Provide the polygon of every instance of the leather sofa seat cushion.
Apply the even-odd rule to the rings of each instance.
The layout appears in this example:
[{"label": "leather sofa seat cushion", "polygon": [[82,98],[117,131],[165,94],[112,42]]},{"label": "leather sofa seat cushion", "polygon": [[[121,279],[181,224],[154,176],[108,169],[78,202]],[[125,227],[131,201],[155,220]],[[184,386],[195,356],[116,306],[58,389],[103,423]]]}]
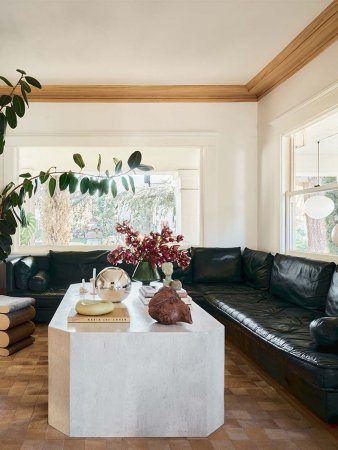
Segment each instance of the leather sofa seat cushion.
[{"label": "leather sofa seat cushion", "polygon": [[199,283],[234,283],[242,281],[242,270],[241,251],[240,247],[228,248],[210,248],[194,247],[192,250],[192,259],[193,281]]},{"label": "leather sofa seat cushion", "polygon": [[245,248],[242,255],[242,259],[244,276],[245,282],[250,286],[256,289],[267,290],[269,289],[271,272],[273,264],[273,255],[270,253],[259,251],[252,250],[248,248]]},{"label": "leather sofa seat cushion", "polygon": [[338,317],[322,317],[315,320],[310,323],[310,333],[313,339],[316,344],[322,351],[326,351],[338,353]]},{"label": "leather sofa seat cushion", "polygon": [[16,287],[21,290],[28,290],[28,283],[29,279],[37,273],[38,267],[35,258],[32,256],[27,256],[20,259],[15,265],[14,275]]},{"label": "leather sofa seat cushion", "polygon": [[[90,275],[85,277],[81,268],[82,265],[91,260],[97,258],[106,258],[107,252],[100,250],[99,251],[79,252],[75,251],[61,252],[50,251],[50,266],[51,286],[58,288],[68,288],[69,285],[73,283],[80,283],[82,278],[86,278],[87,281],[92,275],[92,270],[95,266],[89,265],[86,267],[90,267]],[[106,261],[105,266],[106,267],[110,264]],[[101,267],[97,267],[98,272]]]},{"label": "leather sofa seat cushion", "polygon": [[338,388],[338,354],[320,352],[312,341],[309,329],[309,323],[320,317],[320,312],[313,310],[302,308],[272,296],[269,292],[256,290],[252,296],[248,296],[246,292],[235,296],[228,294],[213,294],[205,295],[205,299],[211,310],[216,310],[228,319],[240,324],[247,332],[252,333],[273,347],[287,358],[292,357],[297,360],[297,364],[291,364],[295,369],[300,371],[302,377],[312,384],[324,388]]},{"label": "leather sofa seat cushion", "polygon": [[49,285],[50,278],[48,273],[44,270],[39,270],[34,276],[30,278],[28,282],[28,286],[31,291],[41,293],[47,290],[47,289]]},{"label": "leather sofa seat cushion", "polygon": [[326,316],[329,316],[338,317],[338,266],[337,266],[333,274],[333,275],[328,295],[327,300],[325,312]]},{"label": "leather sofa seat cushion", "polygon": [[274,295],[287,301],[308,309],[321,311],[325,311],[327,297],[331,282],[333,272],[335,268],[335,264],[321,261],[312,260],[286,255],[282,255],[277,253],[274,258],[270,284],[270,292]]}]

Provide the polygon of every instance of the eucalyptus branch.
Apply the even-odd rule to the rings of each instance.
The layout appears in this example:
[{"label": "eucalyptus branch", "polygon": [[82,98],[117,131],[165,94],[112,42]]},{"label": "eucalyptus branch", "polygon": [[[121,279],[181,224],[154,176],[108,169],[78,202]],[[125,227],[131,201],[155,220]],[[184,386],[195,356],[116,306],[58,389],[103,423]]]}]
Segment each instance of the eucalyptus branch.
[{"label": "eucalyptus branch", "polygon": [[25,200],[27,196],[30,198],[36,193],[39,180],[42,185],[48,181],[48,190],[51,197],[53,197],[58,182],[60,191],[68,190],[70,194],[73,194],[79,186],[81,194],[85,194],[88,192],[91,196],[97,193],[101,196],[111,193],[113,197],[117,197],[118,189],[115,179],[120,177],[123,188],[127,191],[131,191],[135,194],[135,184],[131,173],[134,173],[136,169],[143,171],[153,170],[152,166],[141,164],[142,156],[139,151],[136,151],[129,156],[127,161],[128,167],[127,171],[122,169],[123,165],[122,161],[114,158],[114,173],[110,174],[108,170],[105,171],[105,175],[101,175],[101,154],[99,157],[97,168],[98,174],[96,175],[82,172],[85,166],[84,160],[81,155],[77,153],[73,155],[73,160],[80,169],[80,171],[74,171],[70,170],[65,172],[58,171],[56,167],[51,167],[45,172],[41,171],[38,175],[33,176],[29,173],[19,174],[24,180],[17,185],[13,182],[8,183],[4,188],[0,194],[0,261],[5,260],[11,252],[12,239],[11,235],[15,234],[19,222],[23,226],[27,226],[28,223],[24,207]]},{"label": "eucalyptus branch", "polygon": [[[110,181],[110,180],[121,177],[127,175],[132,172],[135,173],[134,169],[130,169],[117,175],[112,175],[108,176],[102,175],[95,175],[90,173],[67,171],[69,172],[65,172],[59,171],[49,172],[50,176],[53,175],[61,175],[68,174],[77,175],[83,177],[89,177],[97,179],[106,179]],[[5,198],[11,195],[11,194],[19,189],[24,186],[25,182],[25,181],[16,186],[11,190],[3,197],[0,194],[0,197],[4,198]],[[40,177],[40,175],[36,175],[29,178],[25,178],[25,180],[32,182]]]}]

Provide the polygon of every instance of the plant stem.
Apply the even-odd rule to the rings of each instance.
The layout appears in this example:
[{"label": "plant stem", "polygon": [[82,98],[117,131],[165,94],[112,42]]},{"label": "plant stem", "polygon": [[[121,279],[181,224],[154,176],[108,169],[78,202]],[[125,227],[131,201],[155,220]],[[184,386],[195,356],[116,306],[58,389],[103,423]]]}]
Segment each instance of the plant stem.
[{"label": "plant stem", "polygon": [[[94,178],[107,179],[109,180],[123,176],[133,171],[134,170],[130,169],[128,171],[121,173],[117,175],[112,175],[108,177],[103,175],[96,175],[86,174],[82,172],[72,172],[72,174],[82,176],[80,177],[85,177],[85,176]],[[23,181],[23,182],[16,186],[14,186],[12,190],[11,190],[7,193],[5,198],[9,196],[15,191],[19,189],[24,185],[25,181]],[[55,171],[49,174],[50,175],[63,175],[61,174],[66,173],[68,172]],[[37,175],[30,178],[25,178],[25,180],[29,180],[31,182],[40,177],[40,175]]]}]

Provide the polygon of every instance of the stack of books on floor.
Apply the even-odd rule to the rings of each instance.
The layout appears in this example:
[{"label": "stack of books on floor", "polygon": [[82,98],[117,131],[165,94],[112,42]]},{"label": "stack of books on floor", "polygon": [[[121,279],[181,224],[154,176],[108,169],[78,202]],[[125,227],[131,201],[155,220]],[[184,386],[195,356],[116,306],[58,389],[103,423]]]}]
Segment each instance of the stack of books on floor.
[{"label": "stack of books on floor", "polygon": [[32,335],[35,329],[35,324],[31,321],[35,316],[35,310],[32,305],[36,302],[33,298],[21,298],[9,297],[4,295],[0,295],[0,356],[8,356],[26,347],[34,342],[34,338]]},{"label": "stack of books on floor", "polygon": [[[148,305],[151,299],[162,286],[154,286],[148,285],[150,286],[142,286],[139,290],[139,297],[140,299],[144,305]],[[190,305],[192,300],[185,289],[181,288],[181,289],[176,291],[177,293],[180,297],[183,302],[189,305]]]}]

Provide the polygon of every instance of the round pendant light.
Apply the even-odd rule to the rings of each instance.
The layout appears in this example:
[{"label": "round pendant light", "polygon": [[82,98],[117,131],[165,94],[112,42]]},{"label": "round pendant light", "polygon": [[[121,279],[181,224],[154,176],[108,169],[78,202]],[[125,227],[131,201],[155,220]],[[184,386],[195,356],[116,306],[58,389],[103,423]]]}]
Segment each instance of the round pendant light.
[{"label": "round pendant light", "polygon": [[[305,201],[304,206],[304,211],[310,218],[317,219],[322,219],[326,217],[332,213],[335,207],[333,200],[326,196],[321,194],[317,195],[314,195],[310,197]],[[317,182],[318,184],[314,187],[319,187],[320,185],[319,180],[320,182],[319,171],[319,151],[320,141],[317,141]]]},{"label": "round pendant light", "polygon": [[333,212],[334,208],[334,202],[330,198],[323,195],[316,195],[307,199],[304,204],[304,211],[310,218],[317,219],[321,219],[326,217]]}]

